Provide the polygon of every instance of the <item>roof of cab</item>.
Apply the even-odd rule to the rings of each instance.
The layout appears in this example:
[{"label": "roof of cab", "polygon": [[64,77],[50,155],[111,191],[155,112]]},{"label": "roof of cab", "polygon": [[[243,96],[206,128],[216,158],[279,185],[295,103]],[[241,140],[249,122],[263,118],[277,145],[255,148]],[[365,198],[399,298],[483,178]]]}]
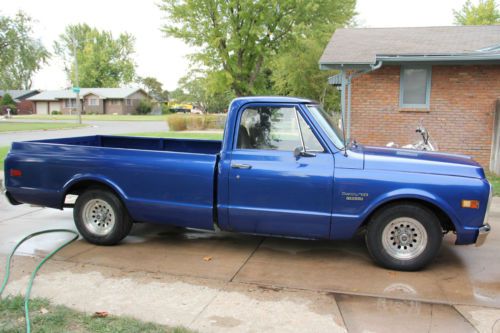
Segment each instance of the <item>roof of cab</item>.
[{"label": "roof of cab", "polygon": [[264,102],[273,103],[310,103],[317,104],[317,102],[313,100],[303,98],[295,97],[273,96],[249,96],[245,97],[238,97],[233,100],[233,103],[243,104],[252,103],[260,103]]}]

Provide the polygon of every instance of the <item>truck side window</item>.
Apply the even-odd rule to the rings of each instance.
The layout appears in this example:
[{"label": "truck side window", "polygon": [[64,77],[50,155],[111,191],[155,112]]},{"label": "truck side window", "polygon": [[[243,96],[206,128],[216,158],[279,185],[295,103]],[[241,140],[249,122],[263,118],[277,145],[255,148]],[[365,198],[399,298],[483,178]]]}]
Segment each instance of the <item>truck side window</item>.
[{"label": "truck side window", "polygon": [[[297,123],[294,107],[258,107],[254,108],[248,108],[243,111],[238,131],[237,149],[253,149],[293,151],[296,147],[301,146],[300,134]],[[299,114],[299,120],[303,135],[305,144],[308,150],[323,152],[323,148],[314,135],[309,127]]]}]

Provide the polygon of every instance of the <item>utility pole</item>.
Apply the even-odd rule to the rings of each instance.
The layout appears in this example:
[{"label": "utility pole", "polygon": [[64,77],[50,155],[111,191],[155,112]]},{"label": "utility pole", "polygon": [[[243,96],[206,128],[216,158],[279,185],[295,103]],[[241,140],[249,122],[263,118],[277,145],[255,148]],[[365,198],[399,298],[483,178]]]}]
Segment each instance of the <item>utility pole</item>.
[{"label": "utility pole", "polygon": [[77,39],[73,38],[73,48],[75,67],[75,86],[73,86],[73,90],[76,94],[76,105],[78,117],[78,124],[82,124],[81,110],[80,101],[80,89],[79,85],[78,66],[77,53],[76,40]]}]

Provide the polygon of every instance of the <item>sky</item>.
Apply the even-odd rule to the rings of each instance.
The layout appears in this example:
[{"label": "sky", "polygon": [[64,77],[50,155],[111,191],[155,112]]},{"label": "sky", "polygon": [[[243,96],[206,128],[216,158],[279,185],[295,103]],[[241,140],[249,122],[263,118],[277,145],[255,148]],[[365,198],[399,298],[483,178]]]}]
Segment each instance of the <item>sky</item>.
[{"label": "sky", "polygon": [[[69,24],[86,23],[99,29],[111,31],[115,36],[127,31],[136,37],[134,60],[137,65],[136,73],[140,76],[153,76],[163,83],[166,90],[176,89],[178,80],[187,73],[189,66],[186,56],[194,51],[181,41],[173,38],[166,38],[160,29],[163,21],[163,14],[158,8],[159,0],[87,0],[79,2],[72,0],[19,0],[11,1],[3,0],[0,9],[0,14],[10,16],[21,10],[30,15],[34,20],[34,36],[39,38],[49,51],[53,53],[53,43]],[[357,21],[359,26],[364,27],[432,26],[453,25],[452,10],[460,8],[466,0],[358,0],[356,9],[358,13]],[[50,89],[62,89],[69,86],[61,60],[54,54],[50,61],[35,75],[32,88],[45,90]]]}]

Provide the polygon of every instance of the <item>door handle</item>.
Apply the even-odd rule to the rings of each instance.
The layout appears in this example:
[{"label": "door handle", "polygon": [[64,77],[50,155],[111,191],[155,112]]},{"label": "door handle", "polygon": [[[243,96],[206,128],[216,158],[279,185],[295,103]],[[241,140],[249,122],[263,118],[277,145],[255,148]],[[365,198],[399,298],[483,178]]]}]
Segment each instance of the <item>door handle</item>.
[{"label": "door handle", "polygon": [[252,166],[248,164],[232,163],[231,166],[232,168],[239,169],[251,169],[252,167]]}]

